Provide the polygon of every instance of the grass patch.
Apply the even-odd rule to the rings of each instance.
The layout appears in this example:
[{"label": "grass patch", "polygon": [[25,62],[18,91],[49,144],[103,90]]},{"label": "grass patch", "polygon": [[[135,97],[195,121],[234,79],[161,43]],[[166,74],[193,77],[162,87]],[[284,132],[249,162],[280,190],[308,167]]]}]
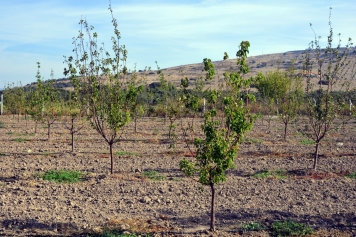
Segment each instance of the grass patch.
[{"label": "grass patch", "polygon": [[165,179],[167,177],[159,175],[159,172],[155,171],[147,171],[143,173],[144,176],[149,179],[155,181],[161,181]]},{"label": "grass patch", "polygon": [[299,142],[303,145],[313,145],[316,143],[312,140],[308,139],[304,140],[302,140]]},{"label": "grass patch", "polygon": [[20,142],[24,142],[27,140],[23,138],[16,138],[12,141]]},{"label": "grass patch", "polygon": [[279,169],[275,171],[263,170],[258,172],[252,175],[253,178],[264,179],[268,178],[285,179],[287,178],[287,171],[280,169]]},{"label": "grass patch", "polygon": [[261,139],[253,138],[245,137],[243,140],[244,143],[248,143],[250,144],[254,143],[255,144],[259,144],[263,143],[263,140]]},{"label": "grass patch", "polygon": [[356,179],[356,172],[350,172],[349,174],[345,175],[347,177],[352,179]]},{"label": "grass patch", "polygon": [[243,223],[241,227],[243,232],[252,231],[259,231],[267,229],[268,228],[264,225],[258,222],[251,222],[247,223]]},{"label": "grass patch", "polygon": [[0,128],[6,128],[5,124],[3,123],[5,122],[0,121]]},{"label": "grass patch", "polygon": [[114,154],[117,156],[136,156],[139,154],[132,152],[118,151]]},{"label": "grass patch", "polygon": [[272,223],[271,230],[272,237],[273,236],[279,237],[290,236],[305,236],[313,233],[313,231],[312,227],[306,225],[301,223],[296,222],[289,220],[285,220],[287,221],[276,222]]},{"label": "grass patch", "polygon": [[41,176],[40,176],[43,180],[47,180],[56,182],[57,183],[70,183],[79,182],[80,180],[84,175],[82,172],[75,171],[69,170],[51,170],[46,172]]},{"label": "grass patch", "polygon": [[6,156],[8,154],[4,153],[0,153],[0,156]]},{"label": "grass patch", "polygon": [[12,132],[10,131],[5,134],[10,135],[15,134]]}]

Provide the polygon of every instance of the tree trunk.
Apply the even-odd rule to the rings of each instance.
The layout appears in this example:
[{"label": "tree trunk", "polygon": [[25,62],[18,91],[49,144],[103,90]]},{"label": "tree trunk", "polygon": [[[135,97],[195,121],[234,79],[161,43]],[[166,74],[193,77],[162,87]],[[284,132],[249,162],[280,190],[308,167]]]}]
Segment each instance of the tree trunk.
[{"label": "tree trunk", "polygon": [[135,117],[134,120],[135,126],[134,124],[135,133],[137,133],[137,117]]},{"label": "tree trunk", "polygon": [[74,132],[75,134],[74,129],[74,120],[72,117],[71,122],[71,127],[70,131],[71,135],[72,143],[71,142],[72,148],[72,152],[74,152]]},{"label": "tree trunk", "polygon": [[286,141],[287,133],[287,129],[288,123],[285,123],[284,134],[284,141]]},{"label": "tree trunk", "polygon": [[315,146],[314,161],[313,168],[316,172],[317,167],[318,159],[319,142],[317,142]]},{"label": "tree trunk", "polygon": [[71,143],[72,147],[72,152],[74,152],[74,132],[72,129],[71,133],[72,145]]},{"label": "tree trunk", "polygon": [[215,231],[215,190],[214,183],[211,182],[210,184],[211,190],[211,218],[210,229],[211,231]]},{"label": "tree trunk", "polygon": [[48,141],[50,141],[50,128],[51,124],[50,123],[46,124],[48,125]]},{"label": "tree trunk", "polygon": [[113,153],[112,148],[113,144],[111,143],[109,144],[110,148],[110,152],[111,164],[111,174],[113,174],[113,161],[114,163],[113,157]]}]

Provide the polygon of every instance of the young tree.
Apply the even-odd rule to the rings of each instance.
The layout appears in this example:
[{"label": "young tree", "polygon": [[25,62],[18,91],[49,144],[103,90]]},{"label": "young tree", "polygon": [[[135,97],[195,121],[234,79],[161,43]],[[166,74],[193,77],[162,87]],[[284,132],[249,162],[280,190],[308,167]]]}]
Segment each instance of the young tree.
[{"label": "young tree", "polygon": [[279,106],[282,99],[286,97],[287,94],[291,87],[292,82],[290,78],[285,74],[287,73],[278,70],[268,72],[264,75],[260,73],[256,79],[255,85],[259,92],[261,96],[264,103],[268,109],[267,112],[269,115],[268,126],[268,130],[270,125],[271,117],[274,113],[275,110],[278,117],[279,115]]},{"label": "young tree", "polygon": [[[225,76],[226,85],[230,93],[223,99],[224,109],[223,107],[224,121],[217,117],[218,112],[216,108],[218,97],[223,94],[215,90],[208,89],[209,96],[208,100],[214,108],[206,112],[204,116],[204,121],[202,125],[203,138],[195,137],[194,141],[195,151],[192,150],[187,142],[189,149],[195,157],[193,160],[184,159],[180,161],[180,170],[189,177],[199,175],[198,183],[210,186],[211,192],[211,213],[210,230],[215,232],[215,192],[216,184],[225,181],[227,170],[234,167],[234,163],[238,150],[239,145],[245,133],[251,129],[256,117],[250,114],[247,109],[243,100],[241,100],[241,89],[252,81],[242,76],[250,71],[246,62],[247,53],[250,45],[248,41],[242,41],[237,55],[237,64],[240,68],[239,72],[226,73]],[[209,59],[204,59],[205,66],[204,69],[207,73],[206,78],[211,81],[215,73],[213,65]],[[253,96],[249,94],[249,98],[253,100]]]},{"label": "young tree", "polygon": [[[37,125],[41,122],[42,118],[43,108],[43,99],[42,95],[38,89],[38,87],[32,87],[31,85],[30,89],[27,94],[26,103],[26,108],[25,112],[30,115],[33,120],[35,121],[35,125],[34,132],[37,133]],[[41,79],[41,78],[40,74],[38,69],[37,74],[37,85]]]},{"label": "young tree", "polygon": [[[99,48],[97,42],[98,33],[93,32],[94,27],[88,25],[86,20],[80,20],[81,29],[78,37],[74,39],[73,43],[75,47],[73,51],[76,53],[76,58],[71,57],[65,58],[69,68],[64,70],[64,75],[70,74],[73,76],[79,72],[80,83],[77,84],[80,88],[80,92],[83,97],[83,104],[89,109],[88,119],[91,125],[102,137],[109,146],[110,151],[111,171],[111,175],[113,172],[114,156],[113,151],[113,145],[121,140],[125,127],[130,119],[130,104],[137,93],[138,88],[128,87],[125,83],[124,77],[127,73],[126,63],[127,51],[124,45],[120,45],[119,41],[121,37],[116,19],[114,18],[112,9],[110,3],[109,8],[111,13],[115,36],[111,38],[112,42],[112,50],[115,56],[111,57],[109,52],[104,49],[104,46]],[[84,41],[86,36],[89,41]],[[101,57],[105,54],[105,58]]]},{"label": "young tree", "polygon": [[134,122],[134,132],[137,133],[137,120],[144,115],[144,108],[142,103],[143,102],[139,100],[139,97],[143,91],[144,88],[143,81],[139,80],[138,77],[136,70],[134,70],[128,80],[127,91],[127,99],[131,113],[131,117],[133,118]]},{"label": "young tree", "polygon": [[86,109],[83,105],[80,100],[80,93],[79,88],[80,88],[78,84],[79,83],[78,79],[74,76],[71,80],[73,84],[74,90],[74,91],[69,93],[69,97],[68,100],[64,106],[63,104],[63,110],[62,108],[63,113],[62,122],[64,126],[69,132],[71,136],[71,151],[74,152],[75,146],[75,142],[74,135],[80,131],[85,125],[83,119],[85,113],[85,109]]},{"label": "young tree", "polygon": [[41,121],[45,124],[47,125],[47,134],[48,142],[51,138],[51,126],[55,123],[53,122],[59,121],[62,114],[60,113],[62,113],[59,100],[59,93],[58,89],[55,88],[54,84],[55,80],[53,78],[53,71],[51,71],[51,80],[43,81],[39,78],[41,78],[39,70],[40,66],[40,62],[37,62],[38,66],[38,78],[37,85],[38,95],[41,97],[40,100],[42,103]]},{"label": "young tree", "polygon": [[[354,63],[350,57],[353,43],[349,37],[346,46],[342,47],[340,37],[336,47],[333,46],[334,34],[331,24],[331,9],[330,7],[329,22],[329,34],[327,38],[327,45],[323,49],[320,43],[321,37],[315,37],[315,40],[310,43],[309,47],[304,56],[304,71],[307,78],[306,97],[306,106],[308,122],[304,128],[300,130],[304,134],[310,138],[315,142],[313,169],[316,170],[317,168],[319,152],[319,147],[323,139],[327,136],[329,132],[339,127],[335,122],[343,106],[332,93],[337,90],[345,92],[345,86],[350,85],[348,72]],[[313,71],[314,67],[317,71],[317,80],[313,80]]]},{"label": "young tree", "polygon": [[25,93],[24,88],[20,82],[16,87],[14,83],[8,85],[5,89],[3,93],[4,93],[4,100],[5,100],[4,104],[6,104],[6,108],[15,116],[17,113],[17,118],[19,122],[20,116],[20,115],[25,113]]}]

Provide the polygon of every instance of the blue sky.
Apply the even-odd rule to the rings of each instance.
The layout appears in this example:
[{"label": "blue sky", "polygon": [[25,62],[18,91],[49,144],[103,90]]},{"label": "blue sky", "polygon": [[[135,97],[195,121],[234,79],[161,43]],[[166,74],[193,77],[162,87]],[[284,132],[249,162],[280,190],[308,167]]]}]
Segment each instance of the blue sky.
[{"label": "blue sky", "polygon": [[[221,60],[225,51],[233,58],[242,39],[251,42],[250,56],[305,49],[314,36],[308,24],[312,22],[315,33],[325,41],[329,31],[328,24],[329,8],[332,7],[332,24],[335,34],[340,33],[344,44],[349,37],[356,38],[356,7],[355,0],[344,1],[328,0],[270,1],[208,0],[204,1],[190,0],[171,1],[157,0],[151,1],[125,0],[112,0],[112,5],[122,37],[121,43],[126,45],[128,52],[128,66],[133,70],[135,63],[138,69],[144,69],[146,65],[155,69],[155,60],[161,68],[201,62],[204,57],[214,60]],[[109,1],[101,0],[0,0],[0,88],[9,83],[19,83],[23,85],[36,81],[37,62],[41,62],[41,73],[45,80],[49,78],[53,68],[55,78],[63,78],[63,55],[72,56],[72,38],[77,36],[79,28],[78,22],[83,16],[99,35],[98,42],[105,42],[106,48],[110,48],[110,39],[113,34],[110,12],[108,10]]]}]

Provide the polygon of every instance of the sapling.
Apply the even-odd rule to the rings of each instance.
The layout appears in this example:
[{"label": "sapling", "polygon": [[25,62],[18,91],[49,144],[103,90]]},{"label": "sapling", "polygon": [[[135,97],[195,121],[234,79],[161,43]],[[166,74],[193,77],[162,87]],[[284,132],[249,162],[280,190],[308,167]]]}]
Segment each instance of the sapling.
[{"label": "sapling", "polygon": [[77,85],[78,81],[75,77],[71,79],[74,86],[74,91],[69,93],[69,98],[64,107],[62,110],[63,112],[62,122],[64,126],[69,132],[71,136],[71,151],[74,152],[75,146],[75,142],[74,135],[80,131],[85,125],[83,119],[85,113],[85,109],[87,109],[80,103],[79,86]]},{"label": "sapling", "polygon": [[62,112],[60,106],[59,97],[59,93],[58,89],[55,88],[54,84],[55,80],[53,78],[53,71],[51,71],[51,75],[52,79],[45,82],[40,79],[41,78],[39,70],[40,68],[40,64],[38,61],[38,73],[37,88],[40,98],[41,103],[42,101],[41,122],[42,122],[47,125],[47,134],[48,142],[51,138],[51,127],[56,121],[60,120],[61,115]]},{"label": "sapling", "polygon": [[[279,105],[284,98],[286,98],[287,94],[290,89],[292,82],[290,78],[286,74],[286,73],[279,70],[274,70],[276,71],[271,71],[264,74],[259,73],[255,81],[255,86],[260,94],[264,105],[267,109],[268,119],[268,129],[269,131],[272,115],[276,114],[279,115]],[[276,110],[276,113],[272,112]]]},{"label": "sapling", "polygon": [[[242,41],[237,55],[237,64],[239,67],[239,72],[225,73],[225,82],[230,93],[223,98],[223,121],[218,117],[217,102],[222,93],[212,89],[206,91],[208,101],[211,105],[212,109],[205,112],[203,123],[201,127],[203,132],[203,137],[195,137],[194,142],[195,149],[190,147],[190,143],[187,141],[187,145],[194,158],[193,160],[184,159],[180,161],[180,170],[189,177],[199,176],[197,181],[203,185],[208,185],[211,190],[211,213],[210,230],[215,232],[215,189],[217,184],[226,180],[226,171],[231,168],[235,167],[234,162],[238,151],[239,145],[246,132],[251,129],[256,117],[250,114],[243,100],[241,100],[241,89],[252,81],[242,76],[250,71],[246,62],[247,53],[250,45],[248,41]],[[214,67],[210,59],[204,59],[206,75],[207,80],[212,80],[215,74]],[[248,95],[251,100],[255,99],[252,95]]]},{"label": "sapling", "polygon": [[[342,47],[340,37],[336,47],[333,46],[334,34],[331,24],[331,9],[330,7],[329,22],[329,34],[327,38],[327,44],[324,49],[320,44],[321,37],[316,37],[310,44],[304,55],[304,72],[307,78],[306,97],[306,108],[308,119],[307,125],[299,131],[315,142],[313,169],[317,169],[320,145],[324,138],[328,135],[330,131],[335,130],[339,127],[335,122],[344,106],[342,101],[338,100],[333,94],[334,90],[347,91],[350,84],[350,78],[348,73],[355,63],[350,56],[353,43],[349,37],[346,46]],[[314,67],[316,67],[317,73],[317,80],[312,80]]]},{"label": "sapling", "polygon": [[[118,27],[117,21],[114,17],[110,3],[109,8],[111,13],[115,36],[111,38],[112,43],[113,57],[104,49],[104,45],[99,48],[97,42],[98,34],[93,31],[94,27],[88,25],[87,20],[82,20],[78,23],[82,26],[78,36],[73,42],[75,46],[74,51],[77,57],[69,57],[64,59],[68,65],[68,69],[63,70],[65,74],[70,74],[75,77],[79,73],[78,78],[79,82],[77,85],[83,98],[81,100],[84,106],[87,106],[88,112],[87,118],[91,125],[100,135],[105,141],[109,145],[111,166],[110,170],[112,175],[114,162],[113,145],[121,140],[126,126],[130,120],[130,116],[132,107],[132,102],[140,91],[140,87],[131,86],[126,84],[124,79],[127,72],[126,64],[127,54],[128,53],[124,45],[120,45],[119,41],[121,37]],[[84,41],[87,36],[88,42]],[[101,55],[105,55],[104,59]]]}]

